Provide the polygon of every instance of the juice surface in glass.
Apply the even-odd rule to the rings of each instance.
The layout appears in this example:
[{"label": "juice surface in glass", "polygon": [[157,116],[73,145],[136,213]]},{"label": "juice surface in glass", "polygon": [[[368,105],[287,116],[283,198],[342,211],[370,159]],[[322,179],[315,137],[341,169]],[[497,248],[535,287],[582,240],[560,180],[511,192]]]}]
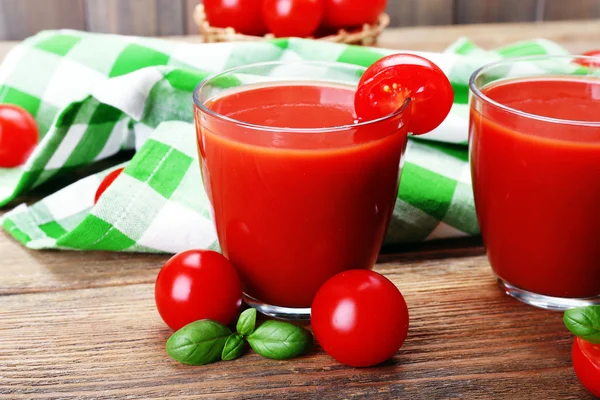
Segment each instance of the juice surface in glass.
[{"label": "juice surface in glass", "polygon": [[205,104],[212,114],[197,108],[196,120],[203,181],[212,206],[219,240],[224,255],[228,257],[240,273],[246,294],[265,303],[286,307],[309,307],[316,292],[327,279],[343,270],[373,267],[396,201],[401,159],[406,145],[407,133],[403,121],[406,116],[400,114],[378,122],[355,124],[353,112],[354,88],[343,85],[291,81],[266,84],[243,86],[208,100]]},{"label": "juice surface in glass", "polygon": [[600,79],[589,77],[560,77],[544,76],[540,78],[504,80],[484,87],[480,92],[489,99],[512,110],[497,106],[480,98],[472,98],[470,133],[470,154],[476,209],[483,239],[491,265],[497,276],[511,285],[538,294],[563,298],[586,298],[600,295],[600,245],[598,239],[598,229],[600,222]]}]

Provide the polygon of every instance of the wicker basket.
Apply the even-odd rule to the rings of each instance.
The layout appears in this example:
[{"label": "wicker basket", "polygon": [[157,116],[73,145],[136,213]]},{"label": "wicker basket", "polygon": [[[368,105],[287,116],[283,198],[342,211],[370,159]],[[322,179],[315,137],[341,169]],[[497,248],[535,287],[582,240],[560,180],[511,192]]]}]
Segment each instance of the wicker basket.
[{"label": "wicker basket", "polygon": [[[219,28],[210,26],[206,18],[203,5],[200,4],[195,7],[193,17],[204,42],[252,41],[270,39],[275,37],[270,33],[263,36],[251,36],[238,33],[231,27],[225,28]],[[383,13],[375,25],[366,24],[360,29],[352,31],[339,30],[337,34],[328,35],[316,38],[318,40],[350,44],[358,44],[368,46],[375,44],[378,37],[382,32],[390,23],[390,19],[388,15]]]}]

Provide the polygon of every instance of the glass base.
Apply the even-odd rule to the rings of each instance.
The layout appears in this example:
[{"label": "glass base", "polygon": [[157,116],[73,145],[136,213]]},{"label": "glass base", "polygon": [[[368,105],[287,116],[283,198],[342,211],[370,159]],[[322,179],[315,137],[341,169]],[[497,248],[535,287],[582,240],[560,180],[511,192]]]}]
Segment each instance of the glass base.
[{"label": "glass base", "polygon": [[503,280],[498,277],[498,286],[508,295],[522,302],[539,308],[558,311],[563,311],[572,308],[600,304],[600,296],[587,298],[564,298],[542,295],[527,291],[514,286]]},{"label": "glass base", "polygon": [[274,318],[291,321],[309,321],[310,319],[311,308],[295,308],[275,306],[263,302],[244,293],[243,298],[244,302],[249,306],[256,309],[259,312],[263,314]]}]

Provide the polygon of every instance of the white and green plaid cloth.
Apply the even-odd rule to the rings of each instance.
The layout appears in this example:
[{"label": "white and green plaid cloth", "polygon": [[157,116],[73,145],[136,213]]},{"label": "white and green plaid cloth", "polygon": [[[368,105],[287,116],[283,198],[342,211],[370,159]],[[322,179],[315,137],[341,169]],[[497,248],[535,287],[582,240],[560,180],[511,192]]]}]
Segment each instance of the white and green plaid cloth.
[{"label": "white and green plaid cloth", "polygon": [[[136,149],[135,154],[121,175],[94,206],[94,194],[101,180],[109,171],[87,177],[29,206],[22,204],[5,214],[1,225],[16,239],[30,248],[156,252],[175,252],[190,248],[218,248],[216,233],[210,216],[208,199],[203,189],[196,150],[191,94],[196,85],[207,75],[233,67],[257,62],[279,60],[319,60],[351,63],[367,66],[393,50],[358,47],[298,39],[286,39],[254,43],[191,44],[144,38],[84,33],[77,31],[46,31],[28,39],[11,51],[0,67],[0,103],[20,104],[35,116],[43,138],[26,164],[18,169],[0,169],[0,207],[34,188],[74,169],[109,157],[125,149]],[[565,50],[545,39],[521,43],[494,51],[485,51],[463,38],[444,53],[419,53],[437,63],[449,77],[455,90],[455,103],[450,115],[438,129],[422,138],[409,141],[398,198],[385,243],[399,243],[478,234],[467,156],[468,78],[476,67],[503,57],[532,54],[566,54]]]}]

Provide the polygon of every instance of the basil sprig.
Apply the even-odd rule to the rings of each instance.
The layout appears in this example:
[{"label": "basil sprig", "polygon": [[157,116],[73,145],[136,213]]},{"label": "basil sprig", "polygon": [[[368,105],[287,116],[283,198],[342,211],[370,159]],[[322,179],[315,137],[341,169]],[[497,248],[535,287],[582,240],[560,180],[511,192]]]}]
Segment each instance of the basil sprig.
[{"label": "basil sprig", "polygon": [[564,312],[563,320],[568,329],[575,335],[588,342],[595,344],[600,344],[600,305],[594,305],[592,306],[588,306],[570,309]]},{"label": "basil sprig", "polygon": [[247,337],[248,342],[254,351],[263,356],[269,358],[281,360],[296,357],[306,352],[312,345],[312,334],[303,327],[280,321],[271,320],[265,322],[255,330],[252,334]]},{"label": "basil sprig", "polygon": [[279,321],[267,321],[255,329],[257,313],[255,309],[251,308],[241,314],[236,325],[237,332],[232,333],[230,329],[218,322],[206,319],[190,323],[173,334],[168,340],[166,346],[167,353],[175,360],[190,365],[204,365],[221,360],[233,360],[242,356],[246,350],[246,340],[253,350],[264,357],[281,360],[299,356],[304,353],[312,346],[313,340],[312,334],[304,328],[290,323]]},{"label": "basil sprig", "polygon": [[232,333],[230,329],[223,325],[215,321],[206,319],[193,322],[180,329],[169,338],[166,344],[166,352],[175,360],[185,364],[194,365],[205,365],[220,360],[227,340]]},{"label": "basil sprig", "polygon": [[257,315],[257,311],[253,308],[250,308],[242,312],[238,320],[236,327],[237,332],[241,335],[247,336],[253,333],[255,328]]},{"label": "basil sprig", "polygon": [[227,361],[236,359],[242,356],[246,349],[246,344],[244,340],[243,336],[238,333],[232,333],[228,338],[226,342],[222,352],[221,359]]}]

